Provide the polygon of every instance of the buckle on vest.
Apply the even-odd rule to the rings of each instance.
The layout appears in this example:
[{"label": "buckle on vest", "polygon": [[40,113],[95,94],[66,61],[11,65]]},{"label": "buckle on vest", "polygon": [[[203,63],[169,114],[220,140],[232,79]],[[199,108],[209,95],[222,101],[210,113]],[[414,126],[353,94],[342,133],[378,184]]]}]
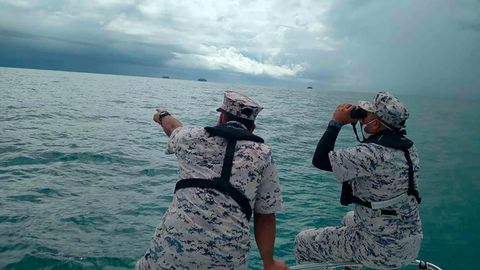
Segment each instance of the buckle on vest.
[{"label": "buckle on vest", "polygon": [[392,206],[403,200],[407,197],[408,197],[407,193],[402,193],[402,194],[398,196],[388,200],[383,201],[371,202],[371,208],[375,210],[390,207],[388,206]]}]

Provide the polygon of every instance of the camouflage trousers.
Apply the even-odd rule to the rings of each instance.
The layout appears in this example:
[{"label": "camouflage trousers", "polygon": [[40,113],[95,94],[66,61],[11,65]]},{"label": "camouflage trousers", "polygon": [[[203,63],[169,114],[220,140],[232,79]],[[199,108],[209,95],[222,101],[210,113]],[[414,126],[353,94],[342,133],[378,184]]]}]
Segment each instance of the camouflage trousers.
[{"label": "camouflage trousers", "polygon": [[[190,219],[173,217],[165,215],[160,223],[157,227],[149,247],[144,256],[139,259],[136,264],[135,270],[170,270],[174,269],[183,270],[200,270],[204,269],[227,270],[247,270],[250,244],[249,235],[239,233],[242,237],[237,238],[233,241],[227,237],[218,236],[210,230],[205,230],[197,226],[192,229]],[[225,226],[220,229],[227,232],[232,232],[228,226]]]},{"label": "camouflage trousers", "polygon": [[378,269],[386,269],[397,268],[415,260],[418,254],[422,237],[421,235],[398,241],[386,241],[379,243],[373,239],[370,239],[358,231],[355,227],[353,216],[353,211],[346,214],[342,221],[342,227],[328,227],[317,229],[310,229],[302,231],[296,236],[295,243],[295,253],[297,264],[314,263],[355,263]]}]

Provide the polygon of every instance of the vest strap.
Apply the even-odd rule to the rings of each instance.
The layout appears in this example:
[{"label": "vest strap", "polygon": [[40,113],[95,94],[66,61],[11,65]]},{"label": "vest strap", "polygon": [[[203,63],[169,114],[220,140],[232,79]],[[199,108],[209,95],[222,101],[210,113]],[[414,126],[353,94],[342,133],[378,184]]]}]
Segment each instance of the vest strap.
[{"label": "vest strap", "polygon": [[191,178],[189,179],[183,179],[177,182],[175,188],[175,192],[180,189],[187,188],[195,188],[210,189],[214,189],[224,194],[228,194],[241,208],[242,211],[245,215],[248,221],[250,221],[252,214],[252,209],[250,205],[249,200],[239,191],[229,183],[225,183],[219,178],[214,178],[212,182],[206,179]]},{"label": "vest strap", "polygon": [[409,169],[408,174],[409,180],[408,185],[408,189],[407,194],[415,197],[416,200],[419,205],[421,203],[421,199],[419,195],[419,193],[417,189],[415,189],[414,182],[414,175],[413,164],[409,153],[407,149],[404,149],[405,158],[406,158]]},{"label": "vest strap", "polygon": [[227,143],[226,152],[224,158],[222,170],[221,175],[221,180],[222,178],[224,182],[229,182],[230,176],[231,176],[231,172],[233,165],[233,160],[235,149],[236,144],[237,140],[228,140]]}]

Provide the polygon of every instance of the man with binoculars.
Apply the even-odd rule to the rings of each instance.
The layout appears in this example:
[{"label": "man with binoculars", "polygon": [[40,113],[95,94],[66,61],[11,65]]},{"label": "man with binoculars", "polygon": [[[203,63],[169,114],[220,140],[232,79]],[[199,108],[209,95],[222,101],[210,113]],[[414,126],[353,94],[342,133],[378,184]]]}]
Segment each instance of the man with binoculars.
[{"label": "man with binoculars", "polygon": [[[354,203],[354,210],[346,214],[342,221],[342,226],[306,230],[299,233],[295,241],[296,260],[299,264],[311,262],[334,263],[355,263],[374,268],[396,268],[415,260],[418,254],[422,237],[422,228],[419,213],[418,175],[419,161],[418,153],[412,141],[405,137],[405,122],[409,116],[407,109],[397,98],[386,92],[378,92],[372,102],[360,101],[358,105],[344,104],[338,106],[327,129],[318,143],[313,159],[313,165],[321,170],[333,171],[338,181],[342,183],[341,204],[346,205]],[[334,150],[334,144],[343,125],[352,124],[359,141],[355,124],[360,122],[363,139],[358,146]]]}]

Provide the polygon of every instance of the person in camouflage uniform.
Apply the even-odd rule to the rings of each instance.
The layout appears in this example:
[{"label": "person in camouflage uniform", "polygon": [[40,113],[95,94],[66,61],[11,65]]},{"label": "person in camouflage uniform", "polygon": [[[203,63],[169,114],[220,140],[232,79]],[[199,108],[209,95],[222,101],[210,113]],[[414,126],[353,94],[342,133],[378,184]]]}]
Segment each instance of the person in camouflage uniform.
[{"label": "person in camouflage uniform", "polygon": [[[247,269],[248,257],[250,249],[250,231],[249,222],[238,203],[227,194],[211,188],[189,187],[176,190],[173,201],[157,227],[149,248],[146,253],[136,264],[136,269]],[[249,205],[253,209],[255,238],[265,269],[289,269],[284,262],[274,259],[273,253],[275,234],[275,213],[283,208],[279,180],[271,149],[267,144],[252,141],[238,140],[235,146],[229,182],[233,187],[246,197]],[[227,141],[224,137],[213,136],[204,128],[183,128],[181,123],[163,109],[157,109],[153,120],[161,125],[169,139],[166,153],[176,155],[179,163],[178,180],[194,178],[209,181],[223,173],[224,156],[226,156]],[[255,128],[254,119],[263,108],[248,97],[235,92],[225,92],[223,105],[216,111],[220,111],[219,126],[225,126],[249,135]]]},{"label": "person in camouflage uniform", "polygon": [[361,108],[366,111],[361,120],[362,133],[381,142],[382,138],[395,133],[404,141],[410,141],[400,134],[404,134],[405,121],[409,116],[407,109],[397,98],[386,92],[379,92],[372,103],[362,101],[356,106],[349,104],[339,105],[334,113],[326,131],[318,144],[313,160],[314,166],[322,170],[333,171],[337,180],[350,188],[353,195],[366,206],[354,201],[354,210],[346,214],[340,226],[305,230],[296,235],[295,250],[297,263],[319,262],[328,263],[357,263],[368,267],[384,269],[396,268],[415,260],[418,254],[422,237],[422,227],[419,215],[419,197],[411,196],[409,189],[409,166],[405,156],[409,154],[412,166],[412,195],[417,190],[419,159],[417,149],[413,146],[404,151],[374,143],[368,137],[357,146],[344,149],[333,150],[335,141],[342,126],[349,123],[356,123],[358,119],[352,119],[351,110]]}]

